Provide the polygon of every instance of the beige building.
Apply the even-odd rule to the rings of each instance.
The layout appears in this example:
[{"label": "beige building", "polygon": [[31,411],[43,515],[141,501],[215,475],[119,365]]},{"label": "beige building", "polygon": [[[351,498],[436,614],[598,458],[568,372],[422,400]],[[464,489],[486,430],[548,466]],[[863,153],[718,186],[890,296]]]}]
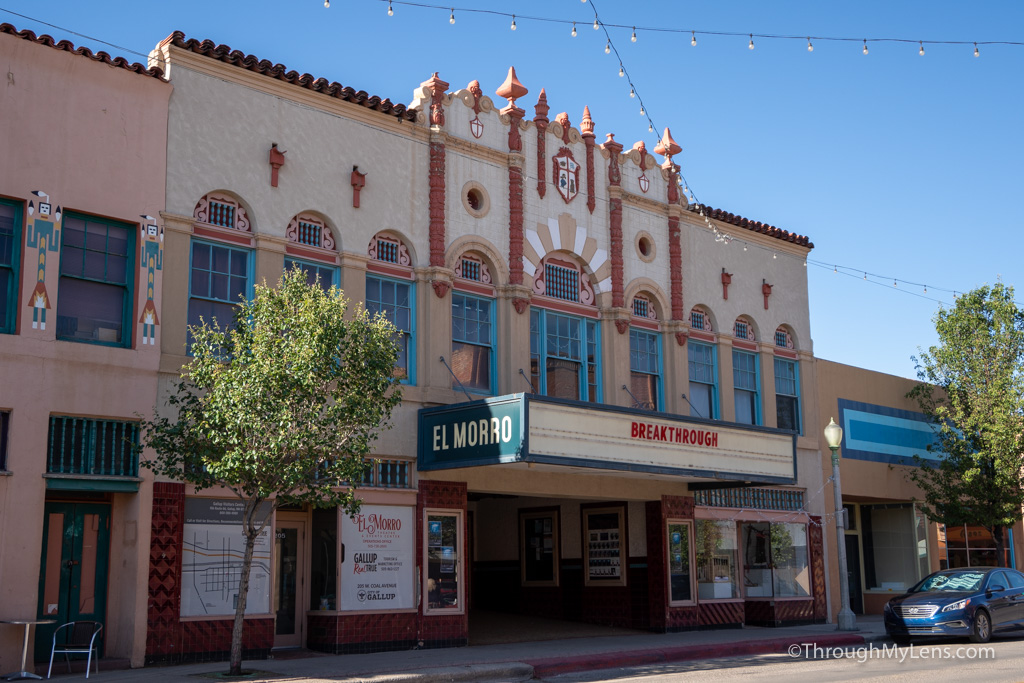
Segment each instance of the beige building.
[{"label": "beige building", "polygon": [[[35,658],[47,660],[55,626],[76,619],[101,621],[104,656],[142,665],[145,649],[149,568],[151,476],[140,470],[131,442],[137,442],[137,414],[149,412],[157,386],[161,310],[162,234],[158,217],[164,202],[167,109],[171,88],[158,71],[96,53],[2,24],[0,44],[8,75],[0,100],[0,138],[5,157],[0,169],[0,512],[0,620],[47,620],[34,629]],[[0,629],[0,656],[5,670],[15,669],[21,658],[24,627],[5,624]]]}]

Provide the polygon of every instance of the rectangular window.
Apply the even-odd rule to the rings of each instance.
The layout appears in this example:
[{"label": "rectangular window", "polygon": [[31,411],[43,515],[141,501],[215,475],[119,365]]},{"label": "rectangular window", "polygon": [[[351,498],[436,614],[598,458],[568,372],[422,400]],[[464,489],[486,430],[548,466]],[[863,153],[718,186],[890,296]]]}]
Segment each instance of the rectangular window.
[{"label": "rectangular window", "polygon": [[558,586],[558,573],[560,553],[559,544],[559,510],[529,511],[520,510],[519,514],[520,526],[521,581],[523,586]]},{"label": "rectangular window", "polygon": [[381,313],[398,329],[395,340],[399,350],[395,372],[404,382],[415,383],[414,369],[415,365],[414,320],[414,288],[412,283],[393,280],[368,275],[366,279],[366,309],[371,316]]},{"label": "rectangular window", "polygon": [[0,411],[0,471],[7,471],[7,457],[9,437],[10,411]]},{"label": "rectangular window", "polygon": [[131,422],[58,416],[51,416],[49,424],[47,459],[47,473],[138,477],[138,460],[135,449],[139,439],[139,426]]},{"label": "rectangular window", "polygon": [[742,524],[745,597],[810,597],[810,579],[806,524],[757,522]]},{"label": "rectangular window", "polygon": [[638,403],[637,407],[649,410],[661,410],[661,375],[660,338],[658,334],[630,328],[630,351],[631,391]]},{"label": "rectangular window", "polygon": [[600,401],[600,343],[599,330],[595,321],[541,310],[531,310],[531,373],[539,393],[548,396],[596,402]]},{"label": "rectangular window", "polygon": [[777,413],[777,428],[801,432],[799,399],[799,388],[798,369],[796,361],[775,358],[774,363]]},{"label": "rectangular window", "polygon": [[311,536],[310,609],[335,610],[337,605],[338,576],[337,572],[338,528],[338,507],[321,509],[316,507],[312,511]]},{"label": "rectangular window", "polygon": [[[248,251],[217,244],[193,241],[190,272],[190,294],[188,316],[188,326],[198,326],[205,322],[209,326],[215,319],[221,327],[233,327],[236,307],[250,292],[250,268]],[[193,337],[188,334],[189,346]]]},{"label": "rectangular window", "polygon": [[669,595],[669,603],[674,605],[694,602],[693,585],[693,578],[691,570],[691,552],[690,523],[670,520],[667,525],[667,548]]},{"label": "rectangular window", "polygon": [[337,285],[337,268],[333,266],[304,261],[295,260],[286,258],[284,262],[284,268],[286,271],[297,267],[305,271],[307,283],[311,285],[318,283],[324,291],[328,291],[332,286]]},{"label": "rectangular window", "polygon": [[698,598],[702,601],[720,599],[740,598],[737,567],[737,526],[733,521],[703,519],[696,522],[696,574]]},{"label": "rectangular window", "polygon": [[760,424],[758,388],[757,359],[757,354],[740,351],[733,349],[733,358],[734,391],[735,411],[735,422],[749,424]]},{"label": "rectangular window", "polygon": [[19,309],[17,300],[19,287],[21,231],[21,204],[0,199],[0,333],[13,333],[16,328],[16,313]]},{"label": "rectangular window", "polygon": [[[901,591],[909,588],[929,572],[927,548],[927,522],[912,503],[890,503],[888,504],[860,505],[861,529],[864,556],[865,586],[868,590],[884,590]],[[947,527],[946,539],[949,547],[950,567],[996,565],[995,543],[990,534],[979,527],[967,527],[981,532],[968,536],[962,527]]]},{"label": "rectangular window", "polygon": [[[492,301],[457,293],[452,293],[452,343],[451,368],[458,381],[466,389],[483,393],[494,393],[492,382],[493,372],[495,331],[492,316]],[[458,388],[458,384],[453,381],[452,388]]]},{"label": "rectangular window", "polygon": [[585,585],[622,586],[626,585],[627,545],[625,533],[625,511],[622,506],[603,508],[587,508],[583,510],[583,524],[585,564]]},{"label": "rectangular window", "polygon": [[125,224],[89,216],[67,213],[63,219],[62,238],[57,306],[57,339],[130,347],[132,326],[135,243],[135,228]]},{"label": "rectangular window", "polygon": [[718,415],[717,398],[717,385],[716,350],[714,346],[689,340],[688,345],[689,393],[690,415],[708,419],[717,419]]},{"label": "rectangular window", "polygon": [[423,594],[426,598],[425,612],[463,613],[463,588],[460,580],[461,572],[460,564],[463,540],[461,512],[428,511],[425,515],[424,543],[425,565]]}]

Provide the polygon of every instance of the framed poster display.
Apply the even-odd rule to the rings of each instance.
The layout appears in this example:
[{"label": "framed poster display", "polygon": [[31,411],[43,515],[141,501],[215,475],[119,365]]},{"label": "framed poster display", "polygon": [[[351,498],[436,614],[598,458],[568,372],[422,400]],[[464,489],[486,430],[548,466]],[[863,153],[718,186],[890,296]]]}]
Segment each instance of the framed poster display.
[{"label": "framed poster display", "polygon": [[585,579],[585,586],[626,586],[626,570],[628,559],[628,548],[625,531],[625,506],[614,507],[586,508],[581,509],[583,520],[583,539]]}]

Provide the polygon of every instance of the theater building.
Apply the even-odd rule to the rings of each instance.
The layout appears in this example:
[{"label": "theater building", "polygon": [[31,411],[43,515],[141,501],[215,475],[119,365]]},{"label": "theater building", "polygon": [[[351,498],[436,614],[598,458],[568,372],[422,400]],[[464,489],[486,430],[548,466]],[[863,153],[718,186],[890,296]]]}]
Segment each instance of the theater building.
[{"label": "theater building", "polygon": [[[171,88],[159,71],[0,24],[0,48],[7,74],[0,98],[0,145],[5,159],[0,166],[0,620],[48,620],[33,629],[28,656],[47,661],[56,625],[78,619],[103,622],[101,646],[104,658],[141,665],[144,660],[152,477],[140,467],[132,445],[138,438],[137,415],[151,410],[157,386],[163,257],[160,211],[164,204],[167,109]],[[16,670],[22,656],[23,626],[0,624],[0,657],[5,671]]]},{"label": "theater building", "polygon": [[[654,149],[598,134],[587,103],[560,103],[574,113],[552,115],[558,83],[522,85],[513,70],[454,88],[436,73],[417,87],[407,107],[176,32],[150,55],[174,86],[168,117],[165,269],[159,382],[165,393],[186,361],[186,324],[228,314],[237,297],[296,263],[397,324],[405,398],[379,443],[373,475],[362,485],[363,512],[353,520],[334,510],[281,510],[257,557],[244,645],[251,656],[294,645],[337,653],[464,644],[471,640],[470,611],[511,612],[660,631],[711,627],[820,621],[827,618],[820,429],[804,260],[813,245],[803,236],[686,201],[674,162],[683,153],[667,130]],[[237,524],[228,495],[158,480],[154,485],[147,662],[222,657],[227,650],[237,577]]]}]

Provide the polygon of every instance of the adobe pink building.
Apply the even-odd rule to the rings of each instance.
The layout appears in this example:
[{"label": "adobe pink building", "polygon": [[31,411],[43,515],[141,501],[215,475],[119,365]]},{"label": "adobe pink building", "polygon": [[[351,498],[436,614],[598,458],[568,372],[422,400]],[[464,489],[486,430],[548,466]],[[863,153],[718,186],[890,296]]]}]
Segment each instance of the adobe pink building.
[{"label": "adobe pink building", "polygon": [[[160,71],[61,42],[1,24],[0,45],[8,77],[0,94],[0,144],[5,154],[0,170],[0,567],[0,620],[51,620],[35,629],[35,657],[47,659],[55,625],[78,619],[102,621],[102,655],[140,665],[144,654],[152,486],[131,446],[138,437],[138,416],[150,414],[156,394],[161,312],[162,231],[157,220],[164,203],[167,109],[171,88]],[[8,671],[21,659],[23,627],[0,624],[0,659]]]}]

